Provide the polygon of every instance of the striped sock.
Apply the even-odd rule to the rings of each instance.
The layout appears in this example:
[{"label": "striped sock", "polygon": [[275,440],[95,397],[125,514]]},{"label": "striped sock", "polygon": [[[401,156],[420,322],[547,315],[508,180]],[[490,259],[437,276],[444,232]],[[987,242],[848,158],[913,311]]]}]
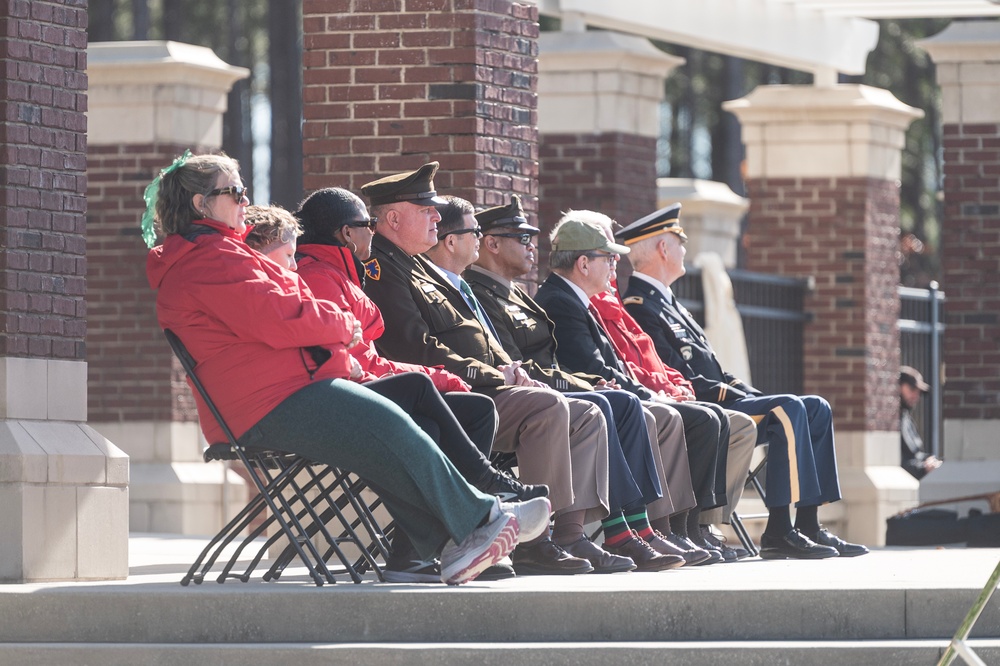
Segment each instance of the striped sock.
[{"label": "striped sock", "polygon": [[649,522],[645,506],[636,510],[627,508],[624,511],[626,521],[629,527],[636,532],[643,540],[648,541],[652,538],[653,534],[652,528]]},{"label": "striped sock", "polygon": [[601,521],[604,533],[604,543],[608,546],[616,546],[628,540],[631,536],[631,531],[624,515],[620,513],[616,516],[607,518]]}]

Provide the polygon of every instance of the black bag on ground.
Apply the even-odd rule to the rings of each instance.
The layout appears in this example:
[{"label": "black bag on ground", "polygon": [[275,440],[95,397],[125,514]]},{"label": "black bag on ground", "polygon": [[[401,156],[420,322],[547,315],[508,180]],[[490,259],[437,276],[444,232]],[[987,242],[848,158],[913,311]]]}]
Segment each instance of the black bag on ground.
[{"label": "black bag on ground", "polygon": [[887,519],[886,546],[919,546],[958,543],[967,541],[967,519],[959,520],[955,510],[931,508],[913,510]]},{"label": "black bag on ground", "polygon": [[971,509],[968,519],[965,519],[968,547],[984,547],[989,548],[1000,547],[1000,513],[983,514],[976,509]]}]

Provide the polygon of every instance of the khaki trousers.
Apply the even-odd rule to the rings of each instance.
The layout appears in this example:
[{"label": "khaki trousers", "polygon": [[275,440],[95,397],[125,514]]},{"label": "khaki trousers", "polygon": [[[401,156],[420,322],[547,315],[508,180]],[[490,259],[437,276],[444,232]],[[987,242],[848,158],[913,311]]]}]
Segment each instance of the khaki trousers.
[{"label": "khaki trousers", "polygon": [[730,418],[730,435],[727,456],[726,485],[728,504],[701,513],[701,524],[729,523],[733,511],[741,498],[744,491],[746,480],[757,439],[757,427],[752,418],[740,412],[726,409],[725,413]]},{"label": "khaki trousers", "polygon": [[667,404],[652,402],[643,403],[650,440],[656,444],[653,448],[657,474],[663,491],[663,497],[647,506],[647,515],[652,520],[672,515],[697,506],[688,462],[683,420],[678,412]]},{"label": "khaki trousers", "polygon": [[584,510],[586,523],[608,516],[608,475],[607,424],[599,408],[592,403],[566,397],[550,389],[517,386],[504,388],[493,397],[500,420],[494,450],[515,453],[518,459],[518,477],[525,484],[545,484],[549,486],[549,498],[555,515],[572,511]]}]

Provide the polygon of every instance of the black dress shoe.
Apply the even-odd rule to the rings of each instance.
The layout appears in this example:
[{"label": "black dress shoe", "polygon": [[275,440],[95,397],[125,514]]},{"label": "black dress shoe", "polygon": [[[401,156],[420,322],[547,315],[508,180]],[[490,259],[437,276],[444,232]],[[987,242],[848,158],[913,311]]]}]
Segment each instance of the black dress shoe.
[{"label": "black dress shoe", "polygon": [[568,553],[548,538],[534,543],[518,545],[513,552],[512,559],[515,571],[519,575],[568,575],[588,573],[594,569],[588,560],[576,557]]},{"label": "black dress shoe", "polygon": [[476,579],[478,581],[497,581],[512,578],[516,576],[515,571],[511,565],[506,562],[504,557],[504,559],[488,568],[479,575]]},{"label": "black dress shoe", "polygon": [[634,561],[627,557],[612,554],[604,550],[589,540],[585,536],[581,536],[578,540],[563,547],[564,550],[575,557],[586,559],[593,567],[592,573],[600,574],[605,573],[615,573],[631,571],[637,568]]},{"label": "black dress shoe", "polygon": [[837,550],[841,557],[854,557],[863,555],[869,553],[869,549],[863,545],[848,543],[824,528],[821,528],[817,533],[808,535],[811,540],[820,545],[832,547]]},{"label": "black dress shoe", "polygon": [[634,562],[638,571],[643,572],[657,572],[676,568],[685,565],[685,558],[679,555],[671,555],[659,553],[633,531],[631,538],[613,546],[604,543],[604,549],[613,554],[628,557]]},{"label": "black dress shoe", "polygon": [[710,554],[702,549],[694,547],[687,547],[675,542],[668,536],[664,535],[657,530],[653,530],[653,536],[646,541],[653,549],[662,554],[670,554],[682,556],[685,560],[685,566],[690,566],[699,564],[711,558]]},{"label": "black dress shoe", "polygon": [[765,559],[822,559],[840,556],[838,552],[834,547],[817,544],[797,530],[793,529],[781,537],[774,537],[764,533],[761,538],[760,558]]},{"label": "black dress shoe", "polygon": [[741,547],[731,547],[713,533],[711,527],[703,524],[700,528],[702,539],[710,546],[721,553],[724,562],[734,562],[749,556],[749,552]]},{"label": "black dress shoe", "polygon": [[685,557],[687,566],[694,566],[711,564],[720,561],[721,557],[697,546],[687,539],[672,531],[669,535],[665,535],[667,541],[680,549],[684,550],[683,556]]},{"label": "black dress shoe", "polygon": [[478,484],[477,488],[483,492],[497,497],[503,502],[521,502],[540,497],[548,497],[549,488],[545,484],[533,485],[525,485],[511,475],[503,471],[496,470],[493,474]]}]

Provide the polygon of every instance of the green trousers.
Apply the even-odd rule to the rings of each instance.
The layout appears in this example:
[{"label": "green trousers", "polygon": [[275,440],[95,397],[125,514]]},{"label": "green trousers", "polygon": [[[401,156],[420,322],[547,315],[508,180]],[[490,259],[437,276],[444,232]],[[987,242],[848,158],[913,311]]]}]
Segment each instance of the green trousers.
[{"label": "green trousers", "polygon": [[269,413],[238,440],[242,445],[269,448],[301,455],[309,459],[354,472],[371,485],[379,495],[398,526],[406,532],[421,558],[436,557],[449,538],[459,543],[474,530],[488,514],[496,499],[471,487],[430,438],[395,403],[353,382],[337,379],[318,381],[296,392]]}]

